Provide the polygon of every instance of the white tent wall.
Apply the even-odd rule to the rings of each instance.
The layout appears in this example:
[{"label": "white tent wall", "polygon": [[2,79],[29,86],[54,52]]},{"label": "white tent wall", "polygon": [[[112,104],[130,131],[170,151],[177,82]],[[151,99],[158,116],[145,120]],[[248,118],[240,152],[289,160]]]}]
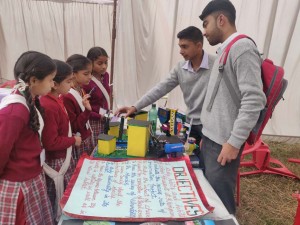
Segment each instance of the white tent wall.
[{"label": "white tent wall", "polygon": [[[115,56],[114,83],[114,108],[126,105],[131,105],[157,83],[166,78],[169,72],[182,58],[179,52],[177,33],[188,26],[193,25],[202,28],[202,22],[198,17],[209,0],[118,0],[117,33]],[[113,4],[89,4],[98,0],[88,0],[83,4],[81,0],[47,1],[25,0],[0,0],[0,77],[7,79],[13,79],[12,71],[15,61],[22,52],[29,50],[35,50],[43,52],[54,58],[65,60],[69,55],[77,53],[86,55],[89,48],[96,45],[104,47],[111,56],[111,37]],[[231,0],[237,9],[237,27],[239,32],[251,36],[264,56],[273,59],[275,63],[284,67],[285,71],[285,76],[289,81],[288,88],[284,96],[286,100],[280,102],[265,130],[264,134],[287,136],[300,136],[300,90],[297,86],[300,81],[300,45],[297,41],[300,37],[300,23],[299,14],[300,0]],[[169,94],[167,106],[185,111],[185,106],[180,89],[177,88]],[[217,46],[211,47],[205,39],[204,48],[209,54],[214,54]]]},{"label": "white tent wall", "polygon": [[175,5],[176,1],[172,0],[162,1],[125,1],[119,1],[117,29],[115,72],[114,80],[115,100],[118,106],[124,105],[131,105],[144,94],[148,90],[164,78],[170,68],[170,60],[172,47],[174,20]]},{"label": "white tent wall", "polygon": [[109,55],[111,54],[111,37],[113,9],[113,4],[93,4],[78,2],[69,2],[65,3],[62,1],[58,2],[48,1],[24,0],[0,0],[0,74],[2,79],[13,79],[13,67],[15,62],[22,52],[29,50],[39,51],[47,54],[53,58],[64,60],[72,54],[76,53],[86,55],[88,50],[95,45],[104,47]]},{"label": "white tent wall", "polygon": [[270,42],[269,57],[285,68],[285,77],[289,82],[288,87],[284,95],[285,101],[281,101],[277,107],[271,121],[272,121],[265,130],[265,133],[292,136],[299,136],[300,132],[300,91],[299,87],[300,75],[300,46],[299,42],[300,34],[300,16],[299,12],[300,6],[300,1],[279,1],[277,15],[275,19],[273,34]]},{"label": "white tent wall", "polygon": [[[209,0],[198,1],[194,0],[187,1],[183,0],[164,1],[160,0],[121,0],[119,4],[119,12],[115,69],[115,102],[117,106],[132,105],[158,82],[166,78],[170,69],[183,59],[179,53],[178,40],[176,36],[179,31],[191,25],[202,28],[202,21],[198,18]],[[273,60],[275,64],[283,66],[285,70],[285,76],[289,81],[288,88],[284,96],[286,100],[279,103],[270,121],[265,129],[263,134],[275,135],[275,140],[279,140],[277,135],[289,137],[280,138],[280,141],[288,140],[296,142],[292,137],[298,137],[300,133],[300,92],[296,85],[300,83],[300,62],[299,39],[299,10],[300,2],[296,0],[231,0],[237,9],[237,28],[240,33],[245,33],[254,39],[260,52]],[[180,89],[176,89],[170,93],[167,106],[173,108],[178,108],[184,111],[185,106]],[[211,54],[215,54],[217,46],[211,47],[205,39],[204,49]],[[155,31],[151,32],[156,22]],[[165,103],[159,101],[159,105]],[[163,16],[158,14],[164,12]],[[159,17],[161,21],[157,21]]]},{"label": "white tent wall", "polygon": [[94,46],[100,46],[107,50],[108,55],[111,55],[112,22],[113,6],[111,5],[92,4],[76,3],[68,3],[64,4],[65,26],[65,41],[66,47],[65,56],[69,56],[76,53],[80,53],[86,55],[89,49]]}]

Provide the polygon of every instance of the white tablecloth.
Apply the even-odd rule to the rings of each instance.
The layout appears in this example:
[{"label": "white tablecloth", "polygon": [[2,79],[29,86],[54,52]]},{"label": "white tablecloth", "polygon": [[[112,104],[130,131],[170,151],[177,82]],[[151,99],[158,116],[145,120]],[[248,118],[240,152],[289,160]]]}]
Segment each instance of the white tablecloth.
[{"label": "white tablecloth", "polygon": [[210,205],[215,208],[213,212],[213,213],[208,214],[203,217],[204,218],[215,220],[228,219],[234,219],[236,223],[236,225],[238,225],[238,223],[234,216],[230,214],[229,213],[225,207],[222,202],[204,176],[203,171],[200,169],[194,169],[194,171],[197,177],[200,182],[199,183],[204,193],[209,204]]}]

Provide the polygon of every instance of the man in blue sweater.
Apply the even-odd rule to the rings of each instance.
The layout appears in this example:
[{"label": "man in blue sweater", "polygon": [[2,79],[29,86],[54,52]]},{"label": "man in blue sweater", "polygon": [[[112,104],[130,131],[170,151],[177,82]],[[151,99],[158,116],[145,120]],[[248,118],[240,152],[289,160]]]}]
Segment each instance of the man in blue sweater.
[{"label": "man in blue sweater", "polygon": [[[221,44],[217,51],[217,58],[213,66],[201,115],[201,119],[203,126],[203,140],[201,151],[204,161],[206,177],[230,213],[235,214],[236,210],[234,196],[235,191],[237,174],[242,150],[245,142],[250,132],[255,125],[259,117],[260,111],[264,108],[266,101],[261,78],[261,60],[260,55],[255,45],[250,39],[246,38],[238,40],[231,48],[223,72],[219,72],[219,62],[223,52],[227,45],[238,35],[235,24],[236,12],[232,3],[227,0],[212,0],[203,10],[200,18],[203,22],[203,26],[204,30],[203,34],[211,45]],[[232,90],[238,95],[240,103],[239,107],[236,105],[224,80],[224,76],[228,77],[232,86]]]},{"label": "man in blue sweater", "polygon": [[123,107],[117,110],[115,114],[126,113],[126,117],[155,102],[179,85],[183,93],[184,100],[187,107],[187,111],[186,114],[188,123],[193,117],[193,122],[190,136],[196,138],[197,144],[200,142],[202,134],[202,124],[200,119],[200,115],[208,83],[211,70],[215,57],[210,55],[203,51],[203,36],[201,31],[197,28],[193,26],[190,26],[181,31],[176,35],[179,40],[180,54],[184,57],[184,61],[179,62],[170,72],[167,78],[148,91],[144,96],[131,107]]}]

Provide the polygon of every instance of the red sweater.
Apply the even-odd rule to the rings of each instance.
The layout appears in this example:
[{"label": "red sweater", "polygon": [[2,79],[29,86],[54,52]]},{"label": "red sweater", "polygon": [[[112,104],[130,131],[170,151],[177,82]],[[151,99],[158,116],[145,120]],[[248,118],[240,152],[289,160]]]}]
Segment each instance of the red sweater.
[{"label": "red sweater", "polygon": [[[100,107],[107,110],[108,108],[108,104],[104,95],[101,90],[93,80],[91,80],[88,85],[86,85],[82,88],[84,89],[86,93],[88,93],[95,87],[94,91],[91,93],[90,102],[92,108],[92,112],[90,118],[91,119],[95,120],[99,120],[101,117],[101,115],[99,113]],[[109,75],[107,72],[103,75],[103,79],[102,84],[109,94],[110,94],[109,79]]]},{"label": "red sweater", "polygon": [[86,128],[86,123],[88,122],[91,112],[92,111],[86,110],[82,112],[80,107],[76,100],[72,94],[69,93],[63,96],[63,101],[68,113],[72,129],[72,132],[76,134],[78,131],[81,135],[83,141],[84,140],[90,136],[91,136],[91,130]]},{"label": "red sweater", "polygon": [[40,162],[41,145],[38,132],[34,132],[29,125],[29,111],[25,106],[19,103],[11,104],[0,110],[0,179],[2,179],[19,182],[25,181],[33,178],[41,173],[42,169]]},{"label": "red sweater", "polygon": [[46,159],[49,160],[53,159],[66,158],[66,151],[68,147],[72,146],[75,142],[75,137],[68,137],[69,125],[69,119],[67,113],[64,108],[62,100],[61,100],[50,94],[41,97],[40,102],[44,109],[44,128],[42,134],[42,140],[43,146],[46,151]]}]

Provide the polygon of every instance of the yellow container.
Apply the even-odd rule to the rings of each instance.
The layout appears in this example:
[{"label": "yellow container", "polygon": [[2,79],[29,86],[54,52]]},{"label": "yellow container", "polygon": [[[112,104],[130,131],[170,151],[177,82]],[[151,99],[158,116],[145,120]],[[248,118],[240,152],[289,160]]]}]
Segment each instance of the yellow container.
[{"label": "yellow container", "polygon": [[103,134],[100,134],[98,137],[98,153],[103,154],[109,155],[110,154],[116,150],[116,140],[115,136]]},{"label": "yellow container", "polygon": [[128,128],[127,132],[128,136],[127,155],[133,156],[144,157],[145,157],[146,153],[148,149],[150,133],[149,129],[150,123],[149,121],[144,121],[132,119],[128,121]]},{"label": "yellow container", "polygon": [[134,118],[136,120],[138,120],[147,121],[148,117],[148,112],[143,110],[142,110],[138,112],[137,112]]},{"label": "yellow container", "polygon": [[109,128],[108,135],[111,135],[117,137],[115,138],[119,137],[119,132],[120,122],[110,122],[109,124]]}]

